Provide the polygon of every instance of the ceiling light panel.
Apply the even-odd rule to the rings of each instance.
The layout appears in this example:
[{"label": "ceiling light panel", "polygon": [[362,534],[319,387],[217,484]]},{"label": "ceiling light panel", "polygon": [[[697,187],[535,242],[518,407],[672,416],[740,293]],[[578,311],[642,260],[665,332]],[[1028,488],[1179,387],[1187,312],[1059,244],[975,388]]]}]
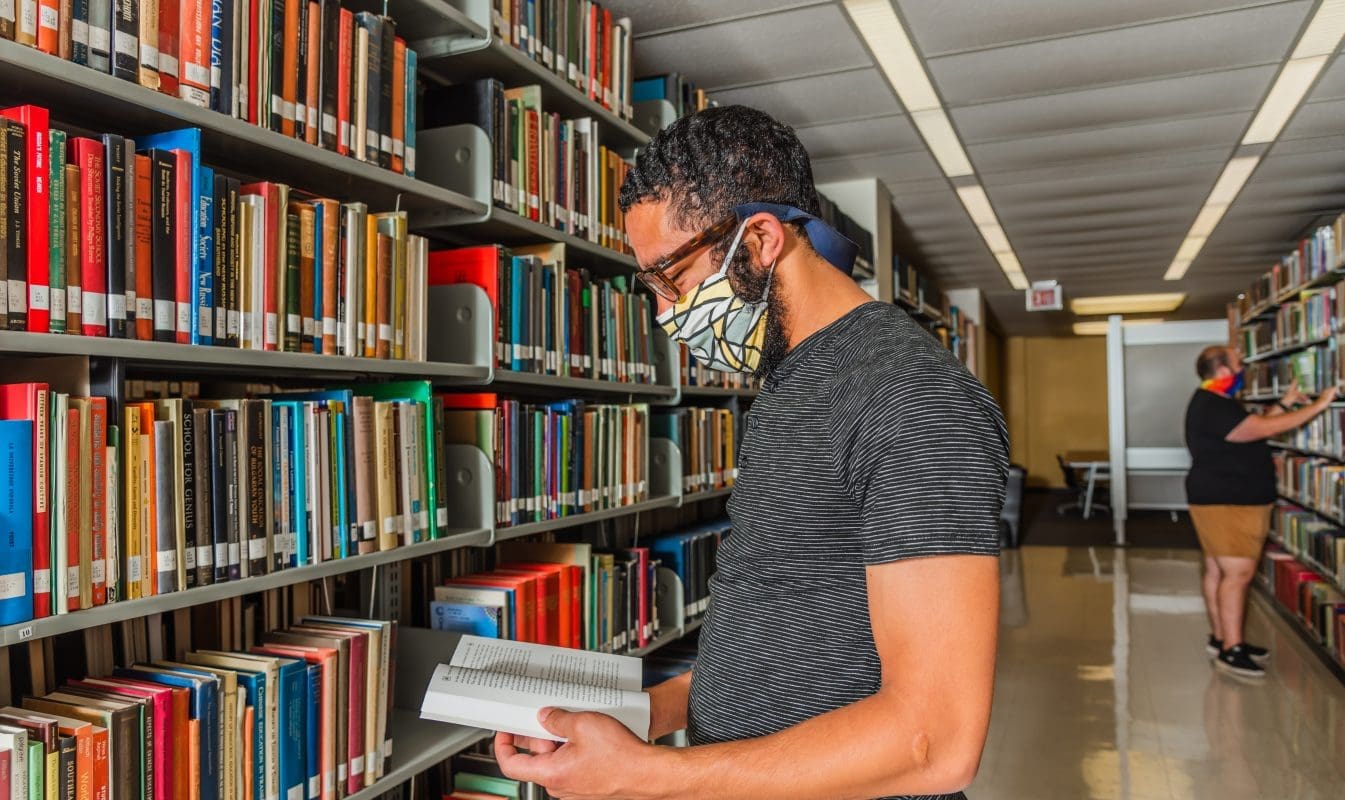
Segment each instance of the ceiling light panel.
[{"label": "ceiling light panel", "polygon": [[1304,32],[1293,52],[1291,58],[1296,59],[1313,56],[1326,56],[1332,53],[1345,35],[1345,0],[1323,0],[1308,27]]},{"label": "ceiling light panel", "polygon": [[1207,199],[1205,205],[1221,204],[1226,206],[1232,203],[1261,160],[1259,156],[1243,156],[1231,159],[1225,167]]},{"label": "ceiling light panel", "polygon": [[908,112],[939,108],[941,103],[929,79],[924,66],[889,0],[845,0],[845,7],[878,63],[890,81]]},{"label": "ceiling light panel", "polygon": [[1256,144],[1274,141],[1298,107],[1327,60],[1328,56],[1320,55],[1290,60],[1284,65],[1271,90],[1259,109],[1243,139],[1242,144]]},{"label": "ceiling light panel", "polygon": [[[1075,322],[1072,327],[1074,334],[1082,336],[1093,335],[1106,335],[1109,331],[1110,324],[1109,320],[1092,320],[1088,321]],[[1122,324],[1127,326],[1162,323],[1164,319],[1158,318],[1151,319],[1131,320],[1124,320]]]},{"label": "ceiling light panel", "polygon": [[958,196],[974,223],[979,226],[997,224],[998,220],[984,190],[980,185],[961,186],[956,189]]},{"label": "ceiling light panel", "polygon": [[1174,259],[1167,270],[1164,275],[1164,280],[1169,281],[1179,280],[1184,276],[1191,265],[1192,261],[1188,259]]},{"label": "ceiling light panel", "polygon": [[942,108],[937,108],[911,112],[912,120],[921,133],[944,173],[949,177],[959,177],[973,175],[974,171],[958,137],[949,120]]},{"label": "ceiling light panel", "polygon": [[1070,301],[1070,310],[1077,315],[1085,316],[1119,314],[1163,313],[1174,311],[1180,307],[1186,298],[1186,293],[1153,293],[1148,294],[1100,296],[1075,298]]},{"label": "ceiling light panel", "polygon": [[1011,248],[1002,228],[999,224],[978,226],[981,235],[990,249],[992,253],[1011,252]]}]

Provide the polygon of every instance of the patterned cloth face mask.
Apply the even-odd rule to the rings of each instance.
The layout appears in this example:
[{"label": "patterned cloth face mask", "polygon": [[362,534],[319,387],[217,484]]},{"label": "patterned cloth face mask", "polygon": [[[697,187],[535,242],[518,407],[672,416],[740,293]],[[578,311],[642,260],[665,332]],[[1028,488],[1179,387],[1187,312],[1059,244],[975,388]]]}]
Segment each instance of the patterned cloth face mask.
[{"label": "patterned cloth face mask", "polygon": [[768,317],[768,298],[774,263],[760,299],[756,302],[744,300],[734,293],[728,274],[728,268],[744,234],[746,223],[740,223],[720,269],[684,296],[656,320],[672,339],[683,342],[700,365],[721,371],[754,373],[760,365]]}]

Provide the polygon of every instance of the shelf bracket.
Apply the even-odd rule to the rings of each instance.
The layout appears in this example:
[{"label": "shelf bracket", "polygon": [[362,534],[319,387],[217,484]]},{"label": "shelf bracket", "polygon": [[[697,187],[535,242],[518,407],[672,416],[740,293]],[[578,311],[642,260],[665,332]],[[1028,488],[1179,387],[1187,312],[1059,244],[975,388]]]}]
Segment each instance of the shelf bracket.
[{"label": "shelf bracket", "polygon": [[461,124],[417,131],[418,179],[466,195],[487,208],[484,213],[470,214],[447,207],[437,207],[413,212],[409,225],[417,229],[430,229],[485,222],[489,219],[493,202],[493,151],[487,134],[475,124]]},{"label": "shelf bracket", "polygon": [[634,104],[633,124],[641,131],[652,137],[664,128],[676,121],[677,113],[671,102],[665,99],[657,99],[638,102]]},{"label": "shelf bracket", "polygon": [[685,592],[681,579],[673,569],[659,565],[656,571],[656,599],[655,606],[660,632],[675,631],[678,638],[683,634],[685,627]]},{"label": "shelf bracket", "polygon": [[676,506],[680,507],[682,503],[683,476],[682,459],[679,448],[672,440],[659,437],[651,437],[649,441],[649,473],[650,477],[649,496],[654,497],[672,496],[677,498]]},{"label": "shelf bracket", "polygon": [[[489,47],[494,37],[490,4],[487,0],[450,0],[444,4],[450,6],[481,30],[479,34],[465,25],[441,32],[431,31],[423,38],[407,42],[408,49],[414,50],[419,58],[424,60],[448,57],[481,50]],[[406,19],[407,29],[420,31],[417,18]],[[436,23],[455,20],[446,14],[432,16]],[[404,19],[399,14],[399,22]]]},{"label": "shelf bracket", "polygon": [[495,489],[494,470],[489,458],[480,448],[471,445],[455,444],[446,446],[444,453],[447,484],[444,488],[447,506],[450,511],[450,519],[461,520],[461,526],[486,530],[489,534],[484,541],[475,544],[488,547],[495,543]]},{"label": "shelf bracket", "polygon": [[659,327],[655,327],[653,331],[652,352],[655,369],[655,385],[672,388],[675,392],[671,397],[659,399],[651,404],[663,406],[677,406],[683,401],[681,382],[679,346]]},{"label": "shelf bracket", "polygon": [[470,284],[433,285],[428,288],[427,309],[427,357],[429,361],[462,364],[488,368],[488,373],[483,383],[493,382],[495,369],[494,347],[495,320],[489,299],[483,288]]}]

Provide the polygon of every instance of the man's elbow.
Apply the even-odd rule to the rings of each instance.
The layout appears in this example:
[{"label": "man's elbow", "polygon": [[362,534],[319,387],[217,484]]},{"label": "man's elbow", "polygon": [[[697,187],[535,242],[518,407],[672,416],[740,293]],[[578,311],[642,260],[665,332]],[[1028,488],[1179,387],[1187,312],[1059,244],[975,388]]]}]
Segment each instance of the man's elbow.
[{"label": "man's elbow", "polygon": [[[942,747],[932,747],[928,733],[922,732],[915,737],[912,753],[918,774],[916,781],[919,794],[956,794],[965,790],[974,780],[979,768],[984,742],[953,741]],[[908,791],[909,783],[902,781],[907,784],[900,791]]]}]

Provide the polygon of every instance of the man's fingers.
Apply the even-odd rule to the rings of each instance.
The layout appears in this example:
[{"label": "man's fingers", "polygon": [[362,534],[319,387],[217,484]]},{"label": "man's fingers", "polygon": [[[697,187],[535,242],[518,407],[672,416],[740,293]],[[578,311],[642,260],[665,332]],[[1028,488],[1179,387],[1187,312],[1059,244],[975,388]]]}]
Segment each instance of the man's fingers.
[{"label": "man's fingers", "polygon": [[559,708],[542,708],[538,714],[539,723],[549,732],[566,739],[570,739],[574,733],[579,715]]},{"label": "man's fingers", "polygon": [[529,782],[544,783],[541,778],[541,774],[544,770],[541,764],[537,763],[539,757],[519,752],[516,739],[513,735],[497,731],[494,744],[496,760],[502,772],[510,779]]}]

